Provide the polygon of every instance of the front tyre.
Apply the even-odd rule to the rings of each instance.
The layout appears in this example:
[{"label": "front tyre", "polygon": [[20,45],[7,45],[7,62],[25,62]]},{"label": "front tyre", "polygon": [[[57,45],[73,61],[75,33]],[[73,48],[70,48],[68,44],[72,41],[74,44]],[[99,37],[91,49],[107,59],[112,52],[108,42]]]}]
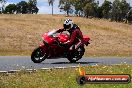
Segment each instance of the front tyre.
[{"label": "front tyre", "polygon": [[75,52],[70,53],[70,54],[67,59],[72,63],[76,63],[76,61],[80,60],[84,54],[85,50],[83,46],[81,47],[80,47],[76,50],[75,51]]},{"label": "front tyre", "polygon": [[31,56],[31,60],[35,63],[40,63],[46,59],[47,57],[45,56],[47,56],[45,52],[44,54],[39,46],[38,48],[37,48],[32,52]]}]

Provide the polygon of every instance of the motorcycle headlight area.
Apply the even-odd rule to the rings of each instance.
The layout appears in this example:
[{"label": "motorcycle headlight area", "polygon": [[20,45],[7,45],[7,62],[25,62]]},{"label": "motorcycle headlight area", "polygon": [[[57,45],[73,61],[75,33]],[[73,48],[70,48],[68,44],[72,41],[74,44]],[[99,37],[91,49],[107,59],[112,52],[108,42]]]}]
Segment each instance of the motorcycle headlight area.
[{"label": "motorcycle headlight area", "polygon": [[45,40],[44,39],[43,37],[41,40],[44,44],[48,44],[49,43]]}]

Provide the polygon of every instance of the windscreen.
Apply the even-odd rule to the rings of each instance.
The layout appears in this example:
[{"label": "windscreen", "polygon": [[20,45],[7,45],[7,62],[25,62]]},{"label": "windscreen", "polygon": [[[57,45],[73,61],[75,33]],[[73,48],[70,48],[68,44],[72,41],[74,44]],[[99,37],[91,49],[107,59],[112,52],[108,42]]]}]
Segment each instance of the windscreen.
[{"label": "windscreen", "polygon": [[49,32],[48,31],[48,36],[54,36],[57,32],[57,30],[53,30]]}]

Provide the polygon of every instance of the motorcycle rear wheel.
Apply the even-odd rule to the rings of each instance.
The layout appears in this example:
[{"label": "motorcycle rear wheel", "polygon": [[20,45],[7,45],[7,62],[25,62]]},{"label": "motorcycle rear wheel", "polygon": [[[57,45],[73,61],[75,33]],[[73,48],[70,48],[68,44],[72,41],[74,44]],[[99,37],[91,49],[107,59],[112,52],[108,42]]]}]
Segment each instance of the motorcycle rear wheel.
[{"label": "motorcycle rear wheel", "polygon": [[[74,52],[78,52],[77,53],[76,55],[72,55],[76,53],[74,53],[70,54],[67,59],[72,63],[75,63],[82,58],[83,54],[84,56],[85,48],[84,47],[80,47]],[[81,51],[78,51],[79,50]]]},{"label": "motorcycle rear wheel", "polygon": [[35,63],[40,63],[46,59],[47,57],[47,53],[44,53],[43,55],[41,48],[39,47],[37,48],[32,52],[31,56],[31,60]]}]

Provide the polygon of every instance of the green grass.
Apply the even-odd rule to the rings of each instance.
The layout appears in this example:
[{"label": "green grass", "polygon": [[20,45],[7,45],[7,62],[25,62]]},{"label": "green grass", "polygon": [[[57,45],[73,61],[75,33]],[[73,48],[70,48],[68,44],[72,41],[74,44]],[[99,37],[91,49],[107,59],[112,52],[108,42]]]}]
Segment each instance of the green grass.
[{"label": "green grass", "polygon": [[[132,83],[126,84],[86,84],[82,86],[76,83],[76,77],[77,77],[79,73],[77,68],[70,68],[66,69],[60,69],[44,70],[40,70],[36,72],[30,73],[26,73],[25,71],[17,72],[19,73],[9,74],[0,74],[0,88],[83,88],[81,87],[86,88],[132,88]],[[85,67],[87,75],[88,74],[130,74],[132,77],[132,65],[125,64],[119,65],[112,65],[106,66],[102,65],[98,66],[99,65],[91,66],[87,66]]]}]

